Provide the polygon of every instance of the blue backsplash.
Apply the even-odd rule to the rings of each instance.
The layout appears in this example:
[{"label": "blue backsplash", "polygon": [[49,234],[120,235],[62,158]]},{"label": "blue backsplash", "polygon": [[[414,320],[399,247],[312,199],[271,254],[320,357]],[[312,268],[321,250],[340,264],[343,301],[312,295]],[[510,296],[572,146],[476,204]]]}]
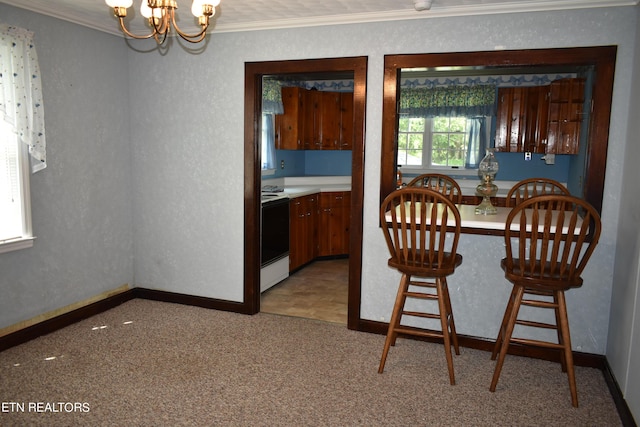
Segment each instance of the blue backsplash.
[{"label": "blue backsplash", "polygon": [[[351,176],[352,152],[349,150],[339,151],[341,150],[276,150],[276,160],[277,168],[275,174],[269,178],[296,176]],[[284,169],[279,168],[283,160],[284,162]]]},{"label": "blue backsplash", "polygon": [[[274,178],[296,176],[351,176],[352,151],[326,150],[276,150],[277,168],[275,174],[268,178]],[[524,161],[524,153],[509,153],[497,152],[495,154],[500,166],[496,179],[502,181],[516,181],[532,177],[544,177],[556,180],[560,182],[569,182],[570,163],[576,156],[564,155],[555,155],[555,164],[547,165],[543,158],[543,154],[532,154],[531,161]],[[470,179],[470,176],[458,176],[449,174],[455,178]],[[284,169],[279,168],[284,160]],[[406,177],[414,174],[406,173]]]},{"label": "blue backsplash", "polygon": [[567,155],[555,155],[555,164],[551,165],[546,164],[542,154],[532,154],[532,159],[528,161],[524,160],[524,153],[506,153],[496,152],[495,155],[499,163],[499,170],[495,178],[502,181],[517,181],[528,178],[535,177],[542,177],[552,179],[561,182],[568,182],[569,167],[571,156]]},{"label": "blue backsplash", "polygon": [[[562,182],[568,182],[570,159],[576,156],[562,155],[555,155],[555,164],[551,165],[546,164],[542,154],[532,154],[532,159],[528,161],[524,160],[524,153],[508,153],[496,152],[495,156],[499,163],[499,170],[496,176],[496,180],[503,181],[517,181],[528,178],[535,177],[541,177],[553,179]],[[446,174],[458,179],[476,179],[467,175],[457,175],[454,173],[446,172]],[[418,176],[415,174],[405,172],[406,177]]]}]

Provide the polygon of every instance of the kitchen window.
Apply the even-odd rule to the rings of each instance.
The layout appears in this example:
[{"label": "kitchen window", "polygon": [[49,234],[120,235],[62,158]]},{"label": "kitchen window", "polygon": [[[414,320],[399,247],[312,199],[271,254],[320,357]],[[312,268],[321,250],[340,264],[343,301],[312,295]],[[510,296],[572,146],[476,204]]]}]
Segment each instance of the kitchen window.
[{"label": "kitchen window", "polygon": [[415,117],[401,114],[399,119],[398,134],[398,164],[409,170],[423,171],[443,169],[455,169],[461,172],[467,169],[475,170],[487,137],[481,139],[480,134],[486,133],[484,124],[486,120],[484,117],[476,118],[442,116],[430,117]]}]

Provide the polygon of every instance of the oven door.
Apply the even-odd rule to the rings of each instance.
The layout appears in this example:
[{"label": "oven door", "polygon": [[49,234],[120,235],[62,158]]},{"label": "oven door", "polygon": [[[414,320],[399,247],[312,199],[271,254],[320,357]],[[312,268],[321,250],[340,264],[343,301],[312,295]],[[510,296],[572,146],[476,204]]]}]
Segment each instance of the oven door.
[{"label": "oven door", "polygon": [[281,199],[267,201],[261,204],[262,213],[261,217],[261,267],[271,264],[289,255],[289,198],[279,198]]}]

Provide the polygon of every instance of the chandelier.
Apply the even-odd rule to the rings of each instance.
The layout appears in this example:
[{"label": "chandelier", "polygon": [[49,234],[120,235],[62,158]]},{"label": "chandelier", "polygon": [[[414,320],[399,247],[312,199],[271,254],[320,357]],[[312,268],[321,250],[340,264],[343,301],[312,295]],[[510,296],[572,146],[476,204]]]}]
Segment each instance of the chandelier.
[{"label": "chandelier", "polygon": [[137,39],[148,39],[153,37],[158,44],[163,44],[173,25],[177,34],[185,40],[192,43],[197,43],[201,41],[205,38],[207,29],[209,25],[209,18],[215,14],[215,8],[220,2],[220,0],[194,0],[191,9],[192,14],[196,17],[198,25],[200,26],[200,32],[193,34],[187,34],[180,29],[176,22],[175,10],[178,8],[176,0],[142,0],[140,11],[143,17],[147,19],[152,32],[143,36],[132,34],[125,26],[124,19],[127,15],[127,9],[132,6],[133,0],[105,0],[107,5],[113,8],[115,16],[119,19],[120,26],[122,30],[127,36]]}]

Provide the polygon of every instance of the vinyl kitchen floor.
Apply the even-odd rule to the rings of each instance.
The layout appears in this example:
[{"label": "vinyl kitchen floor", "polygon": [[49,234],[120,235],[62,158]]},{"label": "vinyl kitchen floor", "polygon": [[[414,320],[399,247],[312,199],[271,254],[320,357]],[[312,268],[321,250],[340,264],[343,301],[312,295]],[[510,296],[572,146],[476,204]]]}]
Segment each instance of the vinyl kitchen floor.
[{"label": "vinyl kitchen floor", "polygon": [[347,325],[348,279],[348,259],[336,259],[334,260],[317,260],[292,275],[288,278],[263,293],[261,297],[261,312],[275,314],[314,319]]}]

